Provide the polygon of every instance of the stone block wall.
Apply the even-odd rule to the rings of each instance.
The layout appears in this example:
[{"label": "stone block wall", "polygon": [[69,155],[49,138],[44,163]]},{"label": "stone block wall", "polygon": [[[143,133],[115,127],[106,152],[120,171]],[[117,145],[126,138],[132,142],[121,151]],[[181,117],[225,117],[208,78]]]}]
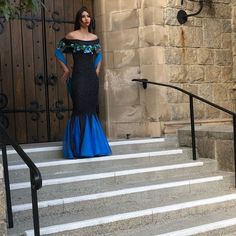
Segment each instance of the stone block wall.
[{"label": "stone block wall", "polygon": [[[233,131],[233,127],[226,125],[217,127],[209,125],[204,125],[202,126],[196,126],[196,145],[197,151],[200,157],[204,158],[208,158],[217,160],[219,170],[229,171],[234,172],[234,152]],[[190,127],[185,127],[178,130],[178,138],[180,146],[188,147],[192,147],[191,131]]]},{"label": "stone block wall", "polygon": [[[168,83],[178,86],[234,111],[234,81],[236,77],[234,66],[235,61],[234,34],[234,10],[235,0],[213,0],[212,7],[204,6],[203,10],[198,16],[189,18],[187,24],[181,25],[176,20],[178,9],[184,8],[189,13],[196,12],[199,8],[198,3],[190,0],[185,0],[182,8],[179,0],[96,0],[94,3],[95,15],[97,23],[97,32],[102,42],[104,56],[101,80],[100,104],[101,118],[107,129],[108,137],[125,137],[128,132],[132,136],[159,136],[165,132],[165,124],[189,120],[189,108],[188,97],[176,91],[162,87],[149,86],[145,91],[139,84],[130,81],[135,78],[146,78],[150,81]],[[195,115],[198,120],[210,120],[214,119],[218,122],[227,118],[228,115],[196,101]]]}]

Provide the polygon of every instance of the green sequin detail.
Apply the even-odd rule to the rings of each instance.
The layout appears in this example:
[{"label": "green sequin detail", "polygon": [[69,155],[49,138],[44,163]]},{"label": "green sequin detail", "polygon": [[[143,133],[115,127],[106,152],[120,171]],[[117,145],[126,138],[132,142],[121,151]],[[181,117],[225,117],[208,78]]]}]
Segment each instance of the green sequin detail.
[{"label": "green sequin detail", "polygon": [[97,53],[101,51],[101,45],[99,43],[92,45],[87,45],[74,42],[66,43],[62,40],[61,40],[58,45],[59,48],[63,48],[65,51],[68,47],[68,49],[72,50],[73,53],[80,52],[78,51],[83,51],[85,53]]}]

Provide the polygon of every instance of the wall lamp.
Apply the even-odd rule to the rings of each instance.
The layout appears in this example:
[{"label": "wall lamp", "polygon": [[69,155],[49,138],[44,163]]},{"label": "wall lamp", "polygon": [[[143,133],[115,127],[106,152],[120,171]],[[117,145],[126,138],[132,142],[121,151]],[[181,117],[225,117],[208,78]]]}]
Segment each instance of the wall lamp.
[{"label": "wall lamp", "polygon": [[[188,14],[183,10],[179,10],[177,14],[177,19],[180,24],[183,24],[187,22],[188,18],[189,17],[197,15],[202,11],[203,5],[203,1],[205,0],[199,0],[199,4],[200,8],[199,9],[196,13]],[[183,0],[181,0],[181,5],[183,5]]]}]

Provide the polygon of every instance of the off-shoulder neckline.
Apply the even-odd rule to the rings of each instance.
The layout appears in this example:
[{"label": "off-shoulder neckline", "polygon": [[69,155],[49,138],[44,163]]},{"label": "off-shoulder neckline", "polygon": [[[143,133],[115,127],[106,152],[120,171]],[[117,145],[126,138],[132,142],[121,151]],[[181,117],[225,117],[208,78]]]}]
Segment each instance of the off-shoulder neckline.
[{"label": "off-shoulder neckline", "polygon": [[64,38],[67,40],[75,41],[88,42],[93,42],[98,40],[98,37],[97,39],[89,40],[73,39]]}]

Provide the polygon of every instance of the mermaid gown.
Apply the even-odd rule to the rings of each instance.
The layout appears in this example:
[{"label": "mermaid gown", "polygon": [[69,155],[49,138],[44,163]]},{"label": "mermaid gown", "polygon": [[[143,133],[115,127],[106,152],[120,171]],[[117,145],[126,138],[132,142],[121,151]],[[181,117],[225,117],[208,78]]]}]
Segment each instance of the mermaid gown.
[{"label": "mermaid gown", "polygon": [[59,43],[59,45],[55,52],[55,56],[60,60],[66,64],[66,59],[62,53],[71,53],[73,57],[74,63],[71,80],[69,80],[68,89],[72,99],[73,109],[71,116],[67,123],[64,135],[63,149],[64,153],[64,157],[71,159],[74,158],[89,157],[109,155],[112,153],[105,135],[104,134],[99,120],[96,113],[96,109],[98,101],[99,80],[96,73],[96,68],[101,58],[101,47],[98,39],[89,41],[65,39],[64,37]]}]

